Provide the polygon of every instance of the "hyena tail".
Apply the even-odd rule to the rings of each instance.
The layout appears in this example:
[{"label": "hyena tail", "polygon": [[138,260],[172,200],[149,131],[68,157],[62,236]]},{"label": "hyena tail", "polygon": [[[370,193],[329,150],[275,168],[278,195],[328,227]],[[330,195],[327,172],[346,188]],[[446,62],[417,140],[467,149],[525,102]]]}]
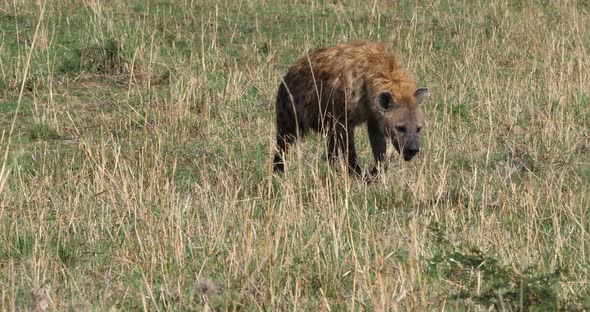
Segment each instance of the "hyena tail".
[{"label": "hyena tail", "polygon": [[289,146],[295,142],[300,135],[303,135],[305,129],[302,120],[298,119],[299,115],[297,111],[296,104],[284,83],[280,84],[276,101],[276,126],[277,132],[276,141],[276,150],[273,161],[274,172],[284,172],[284,156]]}]

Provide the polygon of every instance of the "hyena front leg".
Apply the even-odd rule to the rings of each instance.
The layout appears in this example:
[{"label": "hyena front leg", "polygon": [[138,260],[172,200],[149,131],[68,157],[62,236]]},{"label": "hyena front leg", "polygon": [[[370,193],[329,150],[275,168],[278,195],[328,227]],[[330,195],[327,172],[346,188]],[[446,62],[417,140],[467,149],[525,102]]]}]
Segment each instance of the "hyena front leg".
[{"label": "hyena front leg", "polygon": [[385,159],[386,153],[386,139],[384,135],[380,129],[379,130],[379,125],[377,120],[371,118],[367,121],[368,133],[370,142],[372,149],[375,162],[374,166],[370,172],[367,180],[371,181],[375,179],[379,171],[379,167],[381,162]]}]

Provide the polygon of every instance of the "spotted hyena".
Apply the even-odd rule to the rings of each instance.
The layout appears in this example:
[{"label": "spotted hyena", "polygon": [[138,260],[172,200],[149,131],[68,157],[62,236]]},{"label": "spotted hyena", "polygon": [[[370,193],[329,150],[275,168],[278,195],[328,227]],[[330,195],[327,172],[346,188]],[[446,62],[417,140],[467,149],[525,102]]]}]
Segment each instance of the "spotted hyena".
[{"label": "spotted hyena", "polygon": [[329,138],[328,152],[330,160],[334,160],[340,152],[346,155],[350,172],[360,173],[354,141],[354,132],[357,125],[367,122],[369,138],[376,164],[369,174],[373,176],[377,173],[379,162],[383,161],[386,153],[386,137],[391,139],[393,145],[406,161],[410,160],[419,152],[419,136],[424,120],[422,104],[429,93],[427,88],[418,88],[411,74],[400,67],[398,60],[379,43],[369,42],[353,42],[319,49],[302,57],[291,67],[279,86],[276,102],[277,148],[273,163],[275,171],[284,171],[284,154],[289,146],[311,129],[327,133]]}]

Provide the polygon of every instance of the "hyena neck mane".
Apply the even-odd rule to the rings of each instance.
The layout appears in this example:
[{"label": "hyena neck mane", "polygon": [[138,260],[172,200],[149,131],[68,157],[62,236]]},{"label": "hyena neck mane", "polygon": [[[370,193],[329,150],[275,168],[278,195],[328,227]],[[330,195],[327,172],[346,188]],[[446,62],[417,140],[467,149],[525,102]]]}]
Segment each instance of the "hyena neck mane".
[{"label": "hyena neck mane", "polygon": [[397,58],[394,55],[386,53],[384,49],[379,55],[372,54],[366,55],[372,68],[366,71],[365,80],[368,83],[373,94],[378,94],[384,92],[390,92],[399,103],[414,103],[414,93],[417,89],[417,85],[412,74],[407,70],[401,66]]}]

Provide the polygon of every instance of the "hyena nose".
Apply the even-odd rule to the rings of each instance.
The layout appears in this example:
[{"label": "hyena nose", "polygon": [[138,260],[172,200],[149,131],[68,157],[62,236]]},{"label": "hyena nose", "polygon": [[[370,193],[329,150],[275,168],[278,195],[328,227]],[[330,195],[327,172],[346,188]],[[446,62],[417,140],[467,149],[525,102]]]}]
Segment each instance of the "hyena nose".
[{"label": "hyena nose", "polygon": [[414,145],[409,145],[404,148],[404,152],[403,155],[405,160],[408,161],[412,159],[419,151],[419,147]]},{"label": "hyena nose", "polygon": [[413,156],[417,154],[419,152],[419,148],[417,147],[410,147],[406,149],[406,153],[409,155]]}]

